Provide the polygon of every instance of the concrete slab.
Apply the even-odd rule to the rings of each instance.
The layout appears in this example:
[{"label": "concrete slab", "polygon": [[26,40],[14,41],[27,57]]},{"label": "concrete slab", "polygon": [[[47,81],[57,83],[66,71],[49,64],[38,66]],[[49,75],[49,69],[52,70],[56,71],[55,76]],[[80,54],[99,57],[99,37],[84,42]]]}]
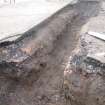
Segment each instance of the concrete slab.
[{"label": "concrete slab", "polygon": [[[3,38],[4,39],[14,35],[23,33],[32,27],[40,23],[45,19],[49,17],[56,12],[68,4],[72,1],[74,0],[67,0],[63,1],[61,0],[62,1],[56,0],[20,0],[22,1],[18,0],[15,0],[15,5],[12,0],[11,5],[9,0],[7,0],[4,4],[3,0],[0,4],[0,40],[1,42]],[[9,40],[13,40],[17,38],[15,35],[15,38],[9,38]]]}]

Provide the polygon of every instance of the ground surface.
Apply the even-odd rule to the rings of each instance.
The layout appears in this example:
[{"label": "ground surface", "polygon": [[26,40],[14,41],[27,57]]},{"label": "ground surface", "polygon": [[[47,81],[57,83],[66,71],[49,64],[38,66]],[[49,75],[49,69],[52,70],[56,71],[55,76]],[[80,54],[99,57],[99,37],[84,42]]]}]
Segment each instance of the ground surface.
[{"label": "ground surface", "polygon": [[[43,32],[41,34],[42,36],[38,38],[41,39],[46,40],[50,35],[53,40],[53,35],[55,39],[55,40],[52,46],[50,47],[53,47],[50,53],[43,58],[41,59],[48,59],[47,62],[47,67],[42,69],[42,70],[37,77],[37,75],[32,75],[32,80],[34,76],[38,78],[34,81],[33,79],[32,83],[26,81],[26,82],[21,81],[17,81],[13,79],[7,78],[3,76],[0,76],[0,105],[66,105],[66,100],[65,102],[64,94],[62,89],[63,73],[66,63],[72,51],[76,46],[80,33],[85,31],[87,29],[87,25],[85,28],[83,26],[93,18],[97,17],[98,15],[102,15],[102,7],[100,6],[104,5],[104,1],[102,5],[98,2],[94,1],[87,1],[85,0],[72,6],[70,4],[59,13],[64,17],[65,22],[59,25],[58,25],[60,29],[60,25],[65,26],[65,23],[69,22],[68,23],[64,29],[63,27],[64,30],[59,33],[59,35],[54,36],[54,35],[58,29],[54,29],[57,27],[53,26],[52,26],[54,30],[55,33],[49,35],[46,30],[50,29],[48,28],[50,27],[45,28],[42,27],[38,29],[38,30]],[[65,15],[69,14],[70,12],[72,16],[74,13],[78,13],[77,14],[75,17],[71,18],[70,22],[66,21]],[[49,23],[50,25],[51,23],[51,21],[55,19],[57,22],[56,17],[56,16],[51,19]],[[81,105],[78,103],[73,103],[73,105]],[[50,45],[50,41],[48,41],[48,45]],[[43,28],[42,31],[41,28],[42,28]],[[84,28],[83,30],[81,29]],[[44,32],[43,29],[45,30]]]},{"label": "ground surface", "polygon": [[73,0],[69,1],[57,1],[59,2],[54,1],[40,0],[41,1],[37,0],[16,0],[14,4],[14,0],[11,0],[12,1],[10,5],[10,0],[8,0],[3,2],[3,0],[0,3],[0,40],[4,38],[12,35],[12,36],[14,35],[23,33],[32,27],[38,24],[53,14],[57,11],[62,8],[70,2]]}]

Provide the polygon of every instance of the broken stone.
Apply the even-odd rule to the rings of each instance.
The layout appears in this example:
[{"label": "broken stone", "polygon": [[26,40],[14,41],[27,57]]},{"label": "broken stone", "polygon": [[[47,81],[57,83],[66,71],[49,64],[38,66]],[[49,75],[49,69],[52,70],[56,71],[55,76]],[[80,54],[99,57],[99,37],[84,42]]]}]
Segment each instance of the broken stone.
[{"label": "broken stone", "polygon": [[[67,65],[67,67],[64,72],[64,73],[67,72],[67,74],[64,74],[64,81],[67,81],[69,90],[68,92],[70,92],[73,96],[75,99],[75,101],[81,105],[88,105],[90,101],[93,105],[105,104],[103,101],[103,96],[105,99],[105,94],[103,94],[103,90],[105,86],[104,87],[105,65],[105,41],[104,41],[100,39],[90,35],[87,33],[83,34],[82,34],[80,38],[79,43],[77,47],[73,52],[72,56],[70,57],[69,62]],[[98,85],[100,84],[101,86]],[[69,63],[69,67],[68,65]],[[72,73],[69,73],[70,72]],[[100,97],[102,98],[99,98]]]},{"label": "broken stone", "polygon": [[79,68],[85,70],[89,73],[98,72],[102,72],[103,70],[104,68],[105,70],[105,46],[104,48],[105,44],[105,41],[102,40],[90,35],[86,33],[86,34],[81,36],[80,40],[81,42],[80,41],[79,51],[76,55],[75,53],[74,56],[73,55],[71,62],[70,60],[71,65],[73,65],[76,67],[74,68]]}]

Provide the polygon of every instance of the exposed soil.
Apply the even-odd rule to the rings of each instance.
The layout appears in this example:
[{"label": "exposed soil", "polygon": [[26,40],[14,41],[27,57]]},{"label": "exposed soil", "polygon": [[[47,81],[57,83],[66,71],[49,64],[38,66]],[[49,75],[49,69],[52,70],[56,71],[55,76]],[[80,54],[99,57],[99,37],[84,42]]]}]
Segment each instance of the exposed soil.
[{"label": "exposed soil", "polygon": [[[86,24],[91,17],[94,17],[98,15],[100,7],[100,3],[96,1],[81,1],[76,4],[72,5],[69,5],[48,19],[40,25],[36,27],[35,27],[27,32],[19,39],[14,43],[9,46],[1,48],[4,52],[5,49],[8,53],[7,56],[5,53],[4,56],[0,61],[2,64],[2,59],[7,63],[15,62],[16,64],[19,60],[19,66],[26,67],[21,69],[25,71],[26,73],[28,69],[29,70],[28,75],[24,75],[24,72],[20,73],[19,78],[17,78],[17,72],[12,76],[13,74],[6,69],[7,71],[5,76],[5,68],[1,68],[0,86],[0,105],[67,105],[66,101],[62,87],[63,77],[63,72],[67,61],[72,51],[76,46],[77,45],[80,32],[84,24]],[[19,47],[16,49],[15,53],[17,53],[21,47],[22,51],[26,51],[26,53],[22,55],[25,59],[13,58],[13,55],[9,55],[9,51],[13,50],[15,48],[12,46],[17,46],[18,44],[16,43],[20,43]],[[41,47],[39,41],[43,44],[47,44],[41,50],[37,50]],[[27,48],[32,48],[31,51],[27,51]],[[75,105],[79,105],[79,103],[72,103]],[[21,79],[21,77],[23,77],[26,79]],[[38,53],[37,54],[34,52],[38,51]],[[3,56],[1,52],[1,56]],[[27,56],[31,55],[31,57]],[[29,35],[31,34],[32,36]]]}]

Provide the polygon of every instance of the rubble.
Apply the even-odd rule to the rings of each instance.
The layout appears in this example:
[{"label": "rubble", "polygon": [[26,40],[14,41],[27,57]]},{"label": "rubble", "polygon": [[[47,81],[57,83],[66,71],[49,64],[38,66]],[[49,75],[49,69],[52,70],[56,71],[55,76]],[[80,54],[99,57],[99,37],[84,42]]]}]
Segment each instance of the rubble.
[{"label": "rubble", "polygon": [[[81,35],[80,38],[79,43],[76,49],[75,49],[70,57],[69,61],[66,68],[65,67],[64,76],[64,81],[68,81],[68,84],[69,90],[73,96],[74,96],[76,101],[81,103],[81,105],[88,105],[88,102],[92,102],[92,105],[103,105],[105,104],[103,99],[104,95],[103,93],[104,85],[105,67],[105,41],[101,39],[91,35],[87,32],[86,33]],[[101,91],[100,92],[100,93],[97,92]],[[65,73],[66,71],[66,75]],[[99,86],[100,85],[102,86]]]},{"label": "rubble", "polygon": [[105,69],[105,59],[104,61],[105,57],[105,46],[104,48],[105,44],[105,41],[99,39],[95,37],[90,35],[87,33],[83,35],[82,34],[80,39],[81,43],[80,45],[79,52],[81,54],[78,54],[74,55],[72,61],[71,59],[72,64],[73,62],[74,64],[78,69],[78,67],[84,70],[85,70],[90,73],[95,72],[102,72],[103,69]]}]

